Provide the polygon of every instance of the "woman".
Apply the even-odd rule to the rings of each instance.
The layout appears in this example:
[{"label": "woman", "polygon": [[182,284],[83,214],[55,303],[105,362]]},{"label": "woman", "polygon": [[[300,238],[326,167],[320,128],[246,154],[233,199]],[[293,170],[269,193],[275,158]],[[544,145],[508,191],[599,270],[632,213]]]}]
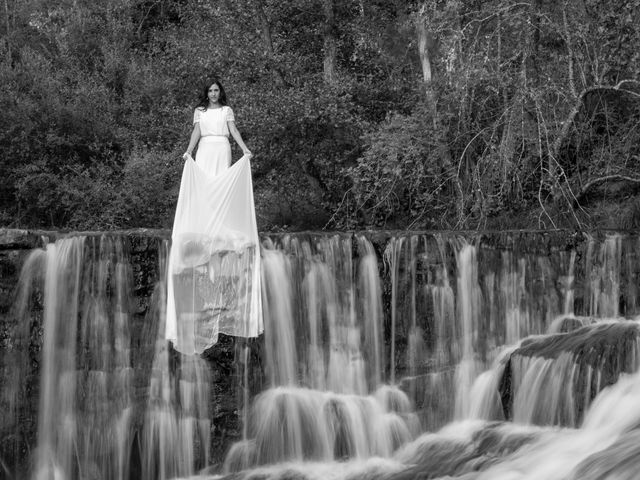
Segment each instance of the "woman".
[{"label": "woman", "polygon": [[[260,240],[258,236],[249,159],[251,155],[235,125],[233,111],[226,104],[226,96],[220,83],[216,81],[204,90],[204,95],[194,113],[194,126],[185,159],[172,233],[172,244],[168,263],[167,300],[165,338],[173,342],[175,349],[185,354],[199,354],[217,342],[219,333],[245,337],[257,337],[263,330],[261,295]],[[231,151],[228,137],[230,133],[244,152],[244,156],[231,166]],[[196,145],[198,146],[195,162],[189,160]]]},{"label": "woman", "polygon": [[236,126],[233,111],[227,104],[226,94],[220,82],[216,80],[212,84],[205,88],[199,104],[194,112],[194,126],[187,150],[182,158],[190,158],[197,144],[198,148],[195,159],[196,164],[205,172],[213,176],[228,168],[231,163],[231,148],[228,138],[230,133],[242,149],[245,156],[251,156],[251,153],[245,144]]}]

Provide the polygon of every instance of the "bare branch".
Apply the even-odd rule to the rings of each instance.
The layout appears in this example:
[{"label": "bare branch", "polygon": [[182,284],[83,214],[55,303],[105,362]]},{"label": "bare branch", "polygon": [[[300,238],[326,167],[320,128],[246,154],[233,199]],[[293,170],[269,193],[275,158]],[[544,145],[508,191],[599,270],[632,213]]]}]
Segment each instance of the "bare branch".
[{"label": "bare branch", "polygon": [[640,178],[632,177],[626,175],[618,174],[613,174],[601,177],[595,178],[586,183],[580,191],[575,197],[575,201],[580,201],[588,192],[592,188],[597,185],[608,182],[613,180],[630,182],[631,183],[640,184]]},{"label": "bare branch", "polygon": [[517,7],[523,6],[526,7],[530,7],[532,3],[526,2],[522,2],[520,3],[516,3],[497,10],[489,15],[483,18],[479,19],[473,19],[462,28],[461,31],[463,34],[465,29],[474,23],[482,23],[487,21],[498,15],[499,15]]},{"label": "bare branch", "polygon": [[321,230],[326,230],[341,209],[345,201],[347,196],[351,191],[354,187],[350,187],[350,188],[346,190],[339,205],[338,206],[331,217],[327,222],[322,228]]},{"label": "bare branch", "polygon": [[587,94],[598,91],[615,91],[628,94],[635,97],[640,98],[640,93],[621,88],[625,84],[630,83],[640,85],[638,81],[629,79],[620,81],[618,84],[612,86],[608,85],[596,85],[583,89],[581,93],[578,96],[574,105],[566,119],[563,123],[560,133],[555,139],[549,153],[556,162],[561,148],[568,135],[570,130],[574,123],[576,117],[581,109]]},{"label": "bare branch", "polygon": [[145,21],[146,21],[154,7],[160,3],[162,3],[158,0],[152,3],[147,10],[140,21],[138,27],[136,31],[136,35],[139,39],[140,38],[142,31],[143,26]]}]

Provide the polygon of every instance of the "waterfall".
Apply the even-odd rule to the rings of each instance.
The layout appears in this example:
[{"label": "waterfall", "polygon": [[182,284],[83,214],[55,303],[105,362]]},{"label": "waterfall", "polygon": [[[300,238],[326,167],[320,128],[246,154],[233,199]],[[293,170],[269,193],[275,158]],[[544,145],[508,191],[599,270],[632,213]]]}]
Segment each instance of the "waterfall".
[{"label": "waterfall", "polygon": [[356,238],[358,253],[356,258],[351,238],[328,236],[313,242],[308,239],[285,237],[278,245],[268,240],[263,247],[263,303],[265,323],[266,366],[271,386],[255,398],[249,420],[249,438],[233,446],[225,462],[225,472],[236,471],[250,466],[302,460],[327,461],[344,458],[367,458],[377,455],[388,455],[416,434],[418,421],[412,413],[408,396],[396,387],[383,384],[382,310],[378,266],[374,248],[365,237]]},{"label": "waterfall", "polygon": [[[4,414],[0,416],[0,431],[9,432],[10,437],[14,439],[10,454],[15,455],[29,441],[28,434],[21,422],[25,417],[32,417],[38,406],[38,396],[29,393],[37,390],[37,377],[30,372],[29,349],[33,326],[32,312],[38,308],[41,302],[40,293],[43,292],[45,266],[47,261],[46,250],[38,248],[31,251],[22,265],[11,315],[16,320],[16,325],[12,332],[13,348],[6,353],[5,377],[0,389],[0,405],[5,407]],[[10,477],[9,465],[4,465],[4,459],[0,466],[6,475]]]},{"label": "waterfall", "polygon": [[[265,335],[255,341],[221,336],[222,343],[199,356],[180,355],[164,339],[167,242],[157,242],[155,280],[142,306],[136,291],[141,272],[132,258],[132,245],[124,235],[73,236],[50,243],[25,257],[11,314],[16,323],[3,356],[0,401],[7,414],[1,419],[0,472],[11,478],[92,478],[160,480],[228,473],[236,478],[294,476],[305,478],[391,478],[428,477],[521,479],[530,470],[534,478],[592,478],[590,470],[633,468],[624,452],[635,452],[635,401],[639,400],[640,325],[637,321],[637,238],[619,235],[587,236],[557,244],[545,236],[406,233],[397,235],[304,233],[265,237],[261,250]],[[31,448],[30,469],[14,470],[9,456]],[[38,408],[37,432],[23,433],[25,415]],[[622,455],[626,461],[615,464],[608,456]]]},{"label": "waterfall", "polygon": [[[132,369],[128,331],[131,302],[130,266],[126,263],[122,243],[104,237],[100,240],[75,237],[47,245],[44,279],[43,326],[44,332],[38,425],[38,441],[32,478],[82,478],[104,474],[114,479],[129,478],[132,411]],[[90,246],[93,257],[88,252]]]},{"label": "waterfall", "polygon": [[620,283],[621,261],[622,263],[621,236],[609,236],[599,245],[593,238],[589,238],[587,257],[588,255],[588,270],[593,272],[588,285],[590,294],[588,315],[599,317],[607,317],[614,318],[619,316]]},{"label": "waterfall", "polygon": [[475,358],[478,347],[478,324],[481,305],[481,298],[478,280],[478,273],[475,247],[468,245],[464,245],[457,255],[458,269],[458,315],[462,330],[462,357],[456,368],[455,417],[460,419],[469,416],[472,384],[477,375],[480,366]]},{"label": "waterfall", "polygon": [[273,387],[281,385],[292,385],[296,383],[298,362],[297,363],[293,323],[294,319],[293,308],[291,297],[293,286],[291,282],[291,266],[288,258],[279,252],[265,251],[263,257],[263,283],[265,287],[263,291],[263,307],[265,327],[265,340],[267,347],[267,360],[270,382]]},{"label": "waterfall", "polygon": [[370,372],[368,376],[370,387],[375,388],[381,384],[384,376],[383,349],[383,312],[381,287],[379,277],[379,267],[376,253],[372,245],[364,236],[360,235],[358,239],[358,248],[361,254],[358,278],[358,297],[360,301],[359,315],[363,320],[365,355],[369,360],[368,364]]},{"label": "waterfall", "polygon": [[41,374],[41,390],[38,423],[38,443],[37,447],[35,479],[71,476],[76,467],[75,454],[75,445],[78,433],[76,425],[76,378],[77,372],[75,366],[76,344],[76,333],[79,310],[79,296],[84,238],[78,238],[47,246],[44,306],[43,368]]},{"label": "waterfall", "polygon": [[[24,264],[14,314],[24,322],[21,340],[28,347],[29,310],[38,291],[42,291],[42,341],[37,438],[31,474],[32,479],[62,478],[66,479],[97,478],[129,480],[133,464],[140,464],[139,478],[152,480],[192,474],[207,463],[210,425],[208,403],[209,374],[205,361],[194,357],[183,357],[177,369],[158,327],[164,312],[155,311],[156,320],[144,324],[149,330],[135,335],[143,343],[149,338],[152,354],[146,358],[133,349],[132,333],[134,309],[132,269],[125,243],[121,237],[91,237],[77,236],[59,240],[35,251]],[[28,369],[23,352],[16,360],[16,377],[9,392],[13,408],[19,410],[18,402],[25,399],[24,384]],[[144,405],[135,399],[140,388],[148,389],[148,401]],[[156,288],[156,296],[163,296],[164,285],[161,281]],[[141,367],[150,360],[153,368],[146,372]],[[133,461],[132,452],[138,452],[139,458]]]},{"label": "waterfall", "polygon": [[392,238],[387,247],[384,254],[385,262],[390,271],[391,287],[391,323],[390,346],[390,352],[389,356],[390,360],[390,382],[394,384],[396,373],[396,335],[398,323],[398,287],[399,283],[398,278],[400,266],[400,260],[402,253],[405,237]]}]

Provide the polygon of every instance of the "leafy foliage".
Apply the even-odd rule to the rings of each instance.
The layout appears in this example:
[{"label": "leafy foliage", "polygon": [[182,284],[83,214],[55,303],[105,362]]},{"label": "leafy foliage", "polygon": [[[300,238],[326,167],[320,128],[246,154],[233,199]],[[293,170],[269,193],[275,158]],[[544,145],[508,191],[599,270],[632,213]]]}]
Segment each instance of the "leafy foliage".
[{"label": "leafy foliage", "polygon": [[[462,2],[454,0],[332,1],[335,21],[328,23],[320,0],[244,0],[215,2],[207,0],[7,0],[5,21],[0,26],[0,176],[0,223],[7,226],[39,226],[80,229],[170,227],[193,108],[202,87],[215,75],[223,81],[245,140],[254,152],[253,173],[260,228],[475,228],[503,226],[519,215],[520,226],[576,226],[600,222],[606,199],[623,200],[627,210],[620,213],[620,226],[636,225],[640,102],[640,0],[575,2],[538,0],[528,3],[497,0]],[[323,73],[327,35],[336,40],[336,79],[329,83]],[[418,25],[426,30],[426,47],[419,51]],[[426,58],[431,69],[431,82],[421,82]]]}]

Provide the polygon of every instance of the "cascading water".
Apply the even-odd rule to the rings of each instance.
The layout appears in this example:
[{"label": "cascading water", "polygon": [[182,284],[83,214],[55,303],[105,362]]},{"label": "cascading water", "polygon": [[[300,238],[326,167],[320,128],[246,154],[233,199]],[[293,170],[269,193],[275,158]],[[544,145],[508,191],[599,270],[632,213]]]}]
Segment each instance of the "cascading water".
[{"label": "cascading water", "polygon": [[249,420],[249,438],[233,447],[224,465],[227,472],[252,466],[304,460],[327,461],[344,458],[365,458],[377,455],[388,456],[399,446],[412,438],[418,427],[406,395],[396,387],[382,386],[382,310],[377,262],[372,245],[363,237],[356,239],[361,255],[359,266],[354,259],[351,238],[320,237],[317,241],[286,237],[279,246],[267,241],[263,250],[263,304],[265,323],[266,367],[271,387],[257,396]]},{"label": "cascading water", "polygon": [[376,387],[381,384],[385,372],[383,362],[383,316],[382,297],[376,252],[370,242],[362,236],[358,236],[358,248],[361,253],[358,278],[358,296],[360,300],[359,313],[364,322],[364,336],[365,355],[368,360],[369,371],[368,377],[370,387]]},{"label": "cascading water", "polygon": [[[19,402],[28,400],[25,383],[29,366],[23,357],[29,346],[30,312],[42,292],[42,340],[37,437],[30,470],[17,477],[44,480],[102,479],[127,480],[133,477],[145,480],[165,479],[192,474],[208,462],[209,427],[207,370],[203,360],[193,357],[172,358],[180,367],[170,366],[170,353],[166,342],[157,334],[162,312],[155,311],[155,321],[149,316],[144,333],[136,332],[137,349],[144,349],[146,343],[151,345],[152,368],[146,369],[144,353],[134,351],[132,335],[134,307],[132,269],[123,238],[77,236],[60,240],[34,252],[25,262],[15,304],[15,316],[24,323],[19,342],[26,350],[16,355],[15,373],[10,391],[14,410],[19,408]],[[140,401],[140,389],[148,391],[146,403]],[[162,296],[163,282],[158,282],[157,295]]]},{"label": "cascading water", "polygon": [[128,265],[122,262],[122,245],[105,238],[97,245],[93,245],[97,258],[87,262],[85,244],[88,240],[82,237],[76,237],[48,245],[46,251],[46,269],[44,285],[44,330],[37,445],[33,478],[39,479],[58,478],[84,478],[103,474],[115,479],[128,478],[130,439],[132,370],[131,366],[128,325],[131,285]]},{"label": "cascading water", "polygon": [[[144,410],[143,424],[140,431],[141,480],[162,480],[191,475],[208,464],[211,425],[209,407],[209,394],[210,374],[207,363],[198,356],[179,355],[172,351],[164,338],[163,309],[166,304],[164,282],[160,280],[154,293],[156,300],[155,305],[159,306],[157,332],[154,337],[153,360],[149,378],[148,400]],[[165,270],[163,263],[167,257],[166,246],[163,245],[160,257],[161,271]]]},{"label": "cascading water", "polygon": [[478,279],[476,252],[475,248],[470,245],[464,245],[457,254],[458,272],[458,315],[462,328],[462,343],[461,347],[462,357],[456,368],[455,418],[460,419],[466,418],[470,415],[471,401],[471,388],[481,366],[476,357],[479,327],[478,326],[480,304],[481,300]]},{"label": "cascading water", "polygon": [[[16,452],[25,445],[34,445],[30,473],[22,476],[2,459],[0,471],[9,478],[165,479],[191,477],[216,460],[211,455],[213,439],[224,427],[218,420],[221,375],[232,375],[242,393],[235,409],[243,424],[241,439],[230,448],[222,470],[239,478],[407,478],[522,479],[635,478],[639,472],[637,439],[639,389],[640,325],[631,318],[638,314],[636,240],[615,235],[554,247],[505,235],[491,241],[481,237],[409,234],[371,243],[367,236],[300,234],[264,240],[262,252],[265,337],[257,344],[237,341],[236,373],[221,373],[211,357],[181,356],[161,338],[165,284],[160,274],[146,318],[136,318],[131,265],[126,239],[119,237],[76,237],[60,240],[32,253],[25,262],[13,314],[19,327],[3,365],[2,405],[10,415],[0,420],[3,453],[9,437]],[[40,394],[37,441],[18,431],[36,392]],[[43,328],[38,384],[30,373],[35,323]],[[158,271],[164,271],[167,245],[161,242]],[[263,371],[264,380],[252,378],[256,371]]]},{"label": "cascading water", "polygon": [[391,239],[384,254],[385,261],[390,271],[391,285],[391,310],[390,314],[391,318],[390,348],[390,352],[389,356],[390,360],[390,381],[395,383],[396,369],[396,331],[398,324],[398,277],[400,265],[400,259],[402,254],[405,238],[401,237]]}]

